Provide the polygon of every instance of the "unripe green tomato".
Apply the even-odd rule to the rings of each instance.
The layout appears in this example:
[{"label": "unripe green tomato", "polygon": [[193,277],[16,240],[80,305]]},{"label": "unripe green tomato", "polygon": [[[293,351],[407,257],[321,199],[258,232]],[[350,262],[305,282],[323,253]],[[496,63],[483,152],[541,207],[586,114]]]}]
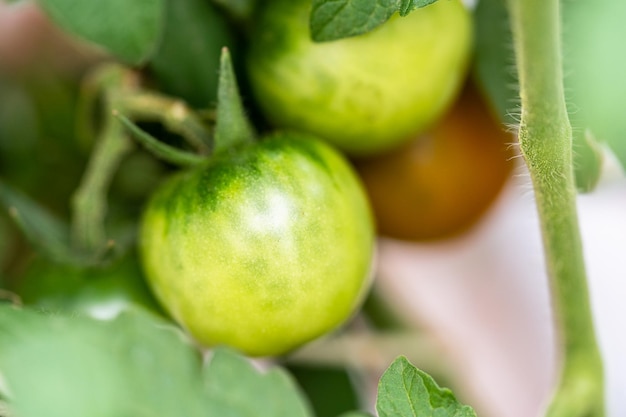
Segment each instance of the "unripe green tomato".
[{"label": "unripe green tomato", "polygon": [[199,168],[174,176],[159,188],[147,206],[141,223],[140,246],[145,272],[157,297],[173,317],[199,342],[208,346],[227,345],[253,356],[269,356],[282,354],[334,329],[351,316],[360,304],[369,286],[375,240],[372,214],[365,193],[354,171],[341,155],[323,142],[293,133],[277,133],[258,142],[226,151]]},{"label": "unripe green tomato", "polygon": [[271,0],[264,3],[252,32],[247,57],[247,71],[256,100],[270,122],[277,126],[293,128],[313,133],[352,155],[372,154],[393,148],[420,133],[440,117],[454,99],[465,77],[471,48],[472,31],[471,16],[459,0],[442,0],[413,12],[405,17],[394,16],[384,24],[364,35],[316,44],[311,40],[309,28],[310,0]]}]

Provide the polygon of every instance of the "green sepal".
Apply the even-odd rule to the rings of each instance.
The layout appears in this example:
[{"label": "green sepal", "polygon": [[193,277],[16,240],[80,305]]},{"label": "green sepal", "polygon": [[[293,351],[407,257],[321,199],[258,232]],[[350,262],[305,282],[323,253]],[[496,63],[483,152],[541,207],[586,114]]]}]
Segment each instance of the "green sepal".
[{"label": "green sepal", "polygon": [[220,69],[218,89],[218,99],[214,137],[214,146],[213,151],[217,154],[238,144],[253,141],[256,135],[255,131],[245,112],[242,102],[232,64],[229,49],[223,47],[220,62]]},{"label": "green sepal", "polygon": [[206,158],[202,156],[173,147],[162,142],[152,136],[138,126],[122,114],[116,111],[114,115],[146,149],[150,151],[154,156],[172,164],[184,167],[196,166],[206,162]]}]

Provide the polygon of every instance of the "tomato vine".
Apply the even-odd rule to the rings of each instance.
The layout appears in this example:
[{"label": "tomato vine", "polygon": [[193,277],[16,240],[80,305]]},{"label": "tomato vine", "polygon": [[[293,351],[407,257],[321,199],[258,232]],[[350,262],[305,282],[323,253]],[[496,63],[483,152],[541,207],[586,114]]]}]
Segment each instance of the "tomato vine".
[{"label": "tomato vine", "polygon": [[601,356],[596,341],[590,304],[575,200],[576,192],[572,159],[572,130],[569,122],[564,98],[559,4],[559,0],[507,0],[511,17],[520,87],[521,107],[521,120],[519,130],[520,149],[527,163],[533,185],[542,231],[555,315],[561,340],[562,362],[558,387],[547,414],[548,417],[604,416],[604,386]]}]

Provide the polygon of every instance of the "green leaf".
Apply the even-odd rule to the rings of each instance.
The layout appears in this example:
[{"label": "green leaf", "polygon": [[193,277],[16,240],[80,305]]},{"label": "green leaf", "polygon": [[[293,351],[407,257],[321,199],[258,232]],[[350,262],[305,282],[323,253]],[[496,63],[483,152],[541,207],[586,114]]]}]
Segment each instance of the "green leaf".
[{"label": "green leaf", "polygon": [[217,96],[218,73],[221,49],[225,46],[232,47],[234,42],[231,32],[223,15],[208,0],[167,0],[167,17],[163,36],[157,52],[150,62],[150,69],[156,80],[159,88],[165,93],[182,98],[193,107],[204,108],[214,106]]},{"label": "green leaf", "polygon": [[512,44],[512,36],[509,23],[509,19],[504,0],[481,0],[475,10],[474,17],[476,22],[475,26],[475,57],[473,70],[488,98],[504,123],[511,124],[517,124],[519,117],[519,87],[517,82]]},{"label": "green leaf", "polygon": [[120,416],[198,417],[205,416],[201,380],[201,357],[176,328],[149,315],[138,311],[123,313],[114,320],[106,322],[86,318],[39,314],[30,310],[0,305],[0,372],[3,381],[0,396],[6,399],[10,410],[21,417],[97,417]]},{"label": "green leaf", "polygon": [[372,30],[387,21],[394,13],[399,12],[401,16],[405,16],[416,8],[424,7],[438,0],[313,0],[310,21],[312,39],[317,42],[331,41],[347,37],[360,35]]},{"label": "green leaf", "polygon": [[[626,84],[623,79],[626,72],[626,57],[622,40],[626,38],[626,3],[622,0],[597,0],[592,2],[562,1],[563,36],[564,50],[563,57],[565,90],[572,126],[580,138],[579,143],[586,142],[585,131],[589,129],[597,141],[608,145],[624,166],[626,166],[626,118],[623,110],[626,106]],[[579,149],[575,147],[574,152],[579,153]]]},{"label": "green leaf", "polygon": [[217,349],[208,364],[203,368],[201,355],[179,329],[149,313],[138,310],[127,310],[108,322],[84,317],[45,314],[0,303],[0,395],[13,415],[24,417],[106,417],[115,416],[164,417],[311,417],[308,405],[288,374],[277,367],[265,373],[255,369],[247,359],[231,351]]},{"label": "green leaf", "polygon": [[213,415],[223,417],[304,417],[313,416],[309,406],[296,386],[292,378],[280,368],[274,368],[264,373],[256,370],[248,360],[233,352],[225,349],[217,349],[205,371],[205,384],[208,395],[209,405],[206,415]]},{"label": "green leaf", "polygon": [[406,16],[412,11],[418,8],[424,7],[433,3],[438,0],[402,0],[399,10],[399,14],[402,16]]},{"label": "green leaf", "polygon": [[435,381],[426,373],[416,368],[404,357],[398,357],[384,373],[379,383],[376,407],[379,417],[396,417],[400,416],[423,417],[476,417],[475,413],[471,407],[459,403],[449,389],[439,387]]},{"label": "green leaf", "polygon": [[4,182],[0,181],[0,205],[4,206],[9,214],[34,248],[48,257],[60,261],[75,261],[70,249],[69,226],[51,214],[29,197],[11,188]]},{"label": "green leaf", "polygon": [[351,372],[347,369],[339,367],[323,367],[307,365],[300,365],[292,364],[287,367],[287,369],[297,382],[307,397],[316,417],[335,417],[340,414],[359,408],[359,399]]},{"label": "green leaf", "polygon": [[313,0],[310,23],[312,37],[315,42],[329,41],[362,34],[371,30],[388,20],[398,9],[399,4],[398,0]]},{"label": "green leaf", "polygon": [[164,10],[164,0],[136,0],[132,1],[122,0],[92,0],[88,1],[76,0],[38,0],[43,8],[55,23],[68,32],[83,39],[96,44],[127,64],[138,65],[146,61],[153,53],[162,30]]},{"label": "green leaf", "polygon": [[344,413],[339,416],[340,417],[372,417],[372,415],[368,413],[359,411],[353,411],[345,413]]}]

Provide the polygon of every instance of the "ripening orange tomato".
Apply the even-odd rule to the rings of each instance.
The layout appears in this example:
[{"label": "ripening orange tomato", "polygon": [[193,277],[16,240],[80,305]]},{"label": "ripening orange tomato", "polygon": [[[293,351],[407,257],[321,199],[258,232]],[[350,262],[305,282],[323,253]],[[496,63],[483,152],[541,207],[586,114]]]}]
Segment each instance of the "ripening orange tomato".
[{"label": "ripening orange tomato", "polygon": [[513,167],[511,143],[516,139],[498,120],[474,86],[468,83],[454,105],[437,124],[425,134],[418,137],[407,145],[388,153],[371,158],[353,161],[367,189],[376,217],[379,234],[399,239],[417,241],[447,237],[464,231],[476,222],[492,203],[509,176]]}]

